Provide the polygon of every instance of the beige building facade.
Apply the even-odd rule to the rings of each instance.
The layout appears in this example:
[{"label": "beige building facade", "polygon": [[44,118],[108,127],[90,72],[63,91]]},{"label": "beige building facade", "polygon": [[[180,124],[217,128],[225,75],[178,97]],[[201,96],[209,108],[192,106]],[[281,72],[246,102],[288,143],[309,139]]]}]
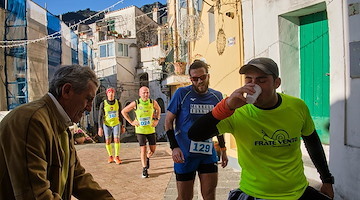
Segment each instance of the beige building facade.
[{"label": "beige building facade", "polygon": [[[224,97],[230,94],[242,85],[242,79],[238,72],[243,62],[243,44],[241,10],[241,2],[234,0],[226,1],[222,0],[214,1],[204,1],[192,0],[182,1],[172,0],[168,2],[168,21],[173,43],[174,63],[181,61],[187,63],[185,77],[181,75],[176,75],[168,78],[169,82],[168,84],[172,83],[171,88],[172,94],[179,87],[190,84],[187,72],[189,66],[194,60],[199,59],[204,61],[210,65],[209,71],[210,77],[210,87],[223,93]],[[225,136],[228,149],[228,153],[231,157],[236,158],[236,145],[234,139],[230,134],[226,134]]]}]

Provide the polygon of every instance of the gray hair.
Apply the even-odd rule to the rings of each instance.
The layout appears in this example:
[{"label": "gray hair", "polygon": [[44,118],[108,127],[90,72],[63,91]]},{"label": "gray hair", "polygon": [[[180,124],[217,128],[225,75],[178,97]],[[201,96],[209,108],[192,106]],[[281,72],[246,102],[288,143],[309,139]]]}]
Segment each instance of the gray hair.
[{"label": "gray hair", "polygon": [[55,73],[50,83],[49,88],[49,92],[58,100],[61,96],[63,84],[70,83],[74,89],[75,92],[79,94],[80,93],[87,88],[89,81],[91,81],[95,83],[96,87],[100,86],[99,85],[99,82],[94,71],[89,68],[90,67],[85,67],[78,65],[70,65],[66,66],[63,66],[58,69]]}]

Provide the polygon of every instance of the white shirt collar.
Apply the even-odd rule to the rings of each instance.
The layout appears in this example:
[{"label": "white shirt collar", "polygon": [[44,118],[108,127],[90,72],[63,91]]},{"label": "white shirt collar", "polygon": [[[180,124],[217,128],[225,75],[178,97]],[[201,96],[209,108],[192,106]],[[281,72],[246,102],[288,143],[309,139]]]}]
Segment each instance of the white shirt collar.
[{"label": "white shirt collar", "polygon": [[65,121],[65,123],[68,127],[69,126],[73,125],[73,121],[72,123],[70,118],[63,108],[54,96],[50,93],[47,94],[51,97],[51,98],[56,106],[61,115]]}]

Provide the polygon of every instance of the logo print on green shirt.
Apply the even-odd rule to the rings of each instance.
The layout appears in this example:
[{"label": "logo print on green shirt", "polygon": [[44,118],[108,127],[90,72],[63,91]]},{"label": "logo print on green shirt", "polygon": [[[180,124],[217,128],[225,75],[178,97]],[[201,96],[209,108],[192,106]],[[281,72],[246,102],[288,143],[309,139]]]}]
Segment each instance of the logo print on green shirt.
[{"label": "logo print on green shirt", "polygon": [[262,129],[263,137],[263,141],[256,141],[254,142],[255,146],[265,146],[282,147],[289,146],[293,143],[297,142],[298,140],[298,138],[297,137],[291,138],[290,137],[288,133],[284,130],[280,129],[273,133],[271,137],[263,130]]}]

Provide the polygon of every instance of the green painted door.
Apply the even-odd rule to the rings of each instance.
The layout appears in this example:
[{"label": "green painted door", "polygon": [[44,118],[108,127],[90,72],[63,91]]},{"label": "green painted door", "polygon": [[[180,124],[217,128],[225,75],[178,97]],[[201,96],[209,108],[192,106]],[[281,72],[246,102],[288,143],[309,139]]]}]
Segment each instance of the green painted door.
[{"label": "green painted door", "polygon": [[326,11],[300,17],[300,59],[301,81],[301,98],[305,101],[309,108],[318,133],[322,142],[329,144],[329,134],[328,130],[330,103],[329,102],[329,80],[330,82],[329,73],[329,46],[328,23]]}]

